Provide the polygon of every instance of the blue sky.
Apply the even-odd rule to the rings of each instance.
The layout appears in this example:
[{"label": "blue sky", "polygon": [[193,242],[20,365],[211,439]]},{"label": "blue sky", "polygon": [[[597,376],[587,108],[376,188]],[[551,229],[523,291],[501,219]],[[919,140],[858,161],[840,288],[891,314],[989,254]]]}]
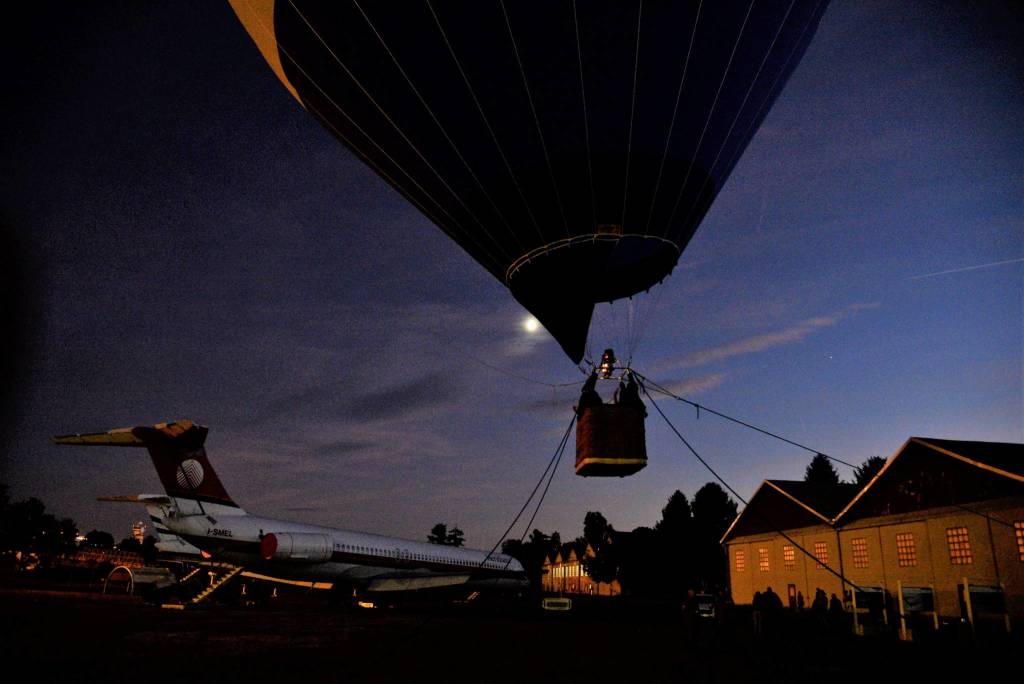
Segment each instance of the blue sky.
[{"label": "blue sky", "polygon": [[[76,32],[78,17],[52,29],[25,82],[9,133],[4,206],[33,263],[36,314],[28,324],[33,345],[16,390],[3,476],[14,499],[34,495],[81,525],[125,533],[142,511],[95,503],[95,496],[160,490],[147,457],[133,450],[73,450],[49,445],[49,435],[189,418],[211,427],[207,450],[227,488],[242,506],[270,515],[419,538],[439,521],[460,525],[472,546],[490,547],[524,501],[568,423],[577,388],[581,376],[550,338],[523,330],[524,312],[495,280],[329,136],[281,87],[226,6],[197,3],[169,8],[114,6]],[[634,301],[645,329],[633,366],[689,397],[852,463],[894,452],[908,436],[1024,442],[1024,147],[1019,14],[994,5],[834,1],[806,55],[666,283]],[[648,422],[650,465],[631,479],[577,479],[567,453],[534,526],[576,537],[587,510],[600,510],[620,530],[655,522],[673,489],[691,495],[710,478],[653,413]],[[662,403],[671,420],[737,491],[747,497],[764,478],[801,478],[810,455],[672,402]],[[600,350],[621,336],[630,303],[618,302],[599,311],[590,344]]]}]

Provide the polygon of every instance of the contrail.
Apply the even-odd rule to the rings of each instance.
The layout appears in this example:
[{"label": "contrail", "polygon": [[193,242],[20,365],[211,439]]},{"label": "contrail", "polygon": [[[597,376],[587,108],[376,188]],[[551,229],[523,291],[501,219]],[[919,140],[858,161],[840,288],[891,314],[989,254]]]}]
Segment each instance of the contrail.
[{"label": "contrail", "polygon": [[1001,261],[966,267],[941,271],[917,276],[909,277],[908,280],[915,280],[942,275],[984,269],[1009,264],[1024,262],[1024,258],[1017,258],[1008,260]]}]

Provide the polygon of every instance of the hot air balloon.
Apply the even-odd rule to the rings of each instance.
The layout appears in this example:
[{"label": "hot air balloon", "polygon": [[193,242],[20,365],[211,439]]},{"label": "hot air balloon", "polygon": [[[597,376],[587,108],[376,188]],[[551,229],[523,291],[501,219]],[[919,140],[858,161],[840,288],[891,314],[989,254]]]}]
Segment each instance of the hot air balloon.
[{"label": "hot air balloon", "polygon": [[286,89],[327,129],[505,285],[515,298],[540,321],[575,363],[582,361],[594,305],[644,292],[667,277],[806,48],[827,5],[827,0],[684,2],[680,0],[600,1],[376,1],[230,0],[233,9]]}]

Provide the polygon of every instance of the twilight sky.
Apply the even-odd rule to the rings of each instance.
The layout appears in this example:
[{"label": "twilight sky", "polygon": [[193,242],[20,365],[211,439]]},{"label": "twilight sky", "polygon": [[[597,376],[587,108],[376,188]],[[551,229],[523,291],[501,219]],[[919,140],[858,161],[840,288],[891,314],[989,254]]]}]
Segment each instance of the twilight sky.
[{"label": "twilight sky", "polygon": [[[245,508],[268,515],[417,538],[439,521],[460,525],[472,547],[490,547],[525,500],[569,422],[576,393],[582,376],[548,336],[524,331],[525,312],[494,279],[324,131],[279,84],[226,3],[123,3],[92,9],[41,10],[5,42],[13,69],[3,130],[3,267],[24,277],[7,288],[14,374],[4,406],[1,476],[15,499],[38,495],[56,515],[124,536],[142,508],[95,502],[96,496],[161,491],[144,450],[56,448],[49,436],[188,418],[211,427],[207,452],[231,495]],[[999,4],[832,1],[810,48],[684,254],[672,278],[634,302],[644,328],[633,366],[685,396],[856,464],[873,455],[889,456],[910,436],[1024,442],[1024,103],[1021,11]],[[654,523],[675,488],[691,495],[710,478],[651,410],[647,469],[627,479],[582,479],[572,474],[572,442],[534,527],[576,537],[586,510],[600,510],[620,530]],[[799,479],[811,455],[667,400],[661,405],[688,440],[746,497],[764,478]],[[598,311],[591,347],[620,346],[629,305],[619,302]]]}]

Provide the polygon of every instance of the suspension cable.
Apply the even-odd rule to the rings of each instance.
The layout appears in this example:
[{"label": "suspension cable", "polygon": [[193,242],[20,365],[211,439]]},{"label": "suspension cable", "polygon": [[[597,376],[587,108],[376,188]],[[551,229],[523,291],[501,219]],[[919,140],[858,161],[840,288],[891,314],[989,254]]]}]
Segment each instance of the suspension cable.
[{"label": "suspension cable", "polygon": [[[496,273],[500,270],[498,266],[499,262],[479,241],[474,233],[463,227],[430,193],[354,120],[348,114],[302,66],[291,54],[285,45],[281,44],[274,33],[257,15],[255,21],[267,38],[273,41],[281,55],[294,65],[299,72],[310,84],[314,86],[333,108],[347,120],[354,128],[361,135],[389,161],[430,201],[444,214],[450,219],[451,224],[460,231],[462,235],[474,242],[474,246],[482,252],[491,265],[484,264],[488,269]],[[344,136],[339,135],[361,158],[368,159],[368,155]],[[447,234],[454,239],[452,227],[432,218],[436,224]],[[395,188],[405,196],[410,197],[412,193],[396,183]],[[318,119],[327,123],[327,118],[317,112]],[[332,130],[337,131],[334,125],[329,125]],[[305,101],[302,106],[310,106]]]},{"label": "suspension cable", "polygon": [[540,141],[542,150],[547,166],[549,177],[552,183],[556,201],[563,223],[567,238],[570,235],[565,211],[551,162],[543,131],[529,85],[524,67],[504,0],[499,1],[511,41],[516,62],[518,66]]},{"label": "suspension cable", "polygon": [[463,198],[448,182],[407,134],[362,83],[295,4],[293,0],[288,0],[289,4],[296,15],[306,26],[351,81],[366,97],[373,106],[409,147],[412,151],[431,172],[486,236],[503,255],[508,258],[502,249],[499,242],[491,235],[486,226],[475,214]]},{"label": "suspension cable", "polygon": [[577,11],[576,0],[573,0],[572,4],[580,79],[583,114],[583,122],[587,153],[587,163],[589,179],[592,216],[592,221],[596,229],[596,203],[593,176],[593,168],[589,128],[589,122],[582,59],[582,52]]},{"label": "suspension cable", "polygon": [[702,8],[703,0],[700,0],[697,9],[681,76],[673,110],[666,138],[665,147],[662,154],[658,175],[652,195],[652,200],[646,225],[645,232],[650,233],[650,226],[660,188],[666,161],[676,120],[693,46]]},{"label": "suspension cable", "polygon": [[539,237],[544,240],[544,236],[528,201],[491,124],[483,109],[479,99],[476,94],[447,34],[444,29],[440,19],[431,2],[427,0],[426,4],[432,15],[436,25],[461,76],[483,122],[489,133],[499,155],[503,162],[511,180],[523,202],[526,212],[537,231]]},{"label": "suspension cable", "polygon": [[636,42],[630,117],[628,129],[626,163],[624,177],[624,181],[621,226],[625,226],[629,185],[629,179],[631,160],[633,133],[636,105],[641,28],[642,20],[643,0],[640,0],[637,19]]},{"label": "suspension cable", "polygon": [[353,3],[390,57],[392,61],[437,127],[492,207],[500,220],[519,245],[521,251],[526,251],[502,212],[486,189],[469,163],[436,114],[400,63],[397,57],[370,18],[357,0],[353,0]]},{"label": "suspension cable", "polygon": [[719,161],[728,144],[736,125],[742,114],[765,65],[774,49],[775,45],[785,26],[796,0],[791,0],[778,28],[775,33],[755,74],[752,79],[744,97],[716,155],[710,167],[709,172],[695,195],[694,201],[691,205],[683,221],[684,225],[688,222],[694,211],[700,203],[699,199],[713,176]]},{"label": "suspension cable", "polygon": [[[721,93],[729,74],[735,56],[744,34],[755,0],[751,0],[731,53],[727,63],[703,128],[691,158],[695,161],[718,104]],[[691,161],[671,213],[666,223],[663,235],[667,235],[672,225],[681,200],[694,167],[695,162]]]}]

